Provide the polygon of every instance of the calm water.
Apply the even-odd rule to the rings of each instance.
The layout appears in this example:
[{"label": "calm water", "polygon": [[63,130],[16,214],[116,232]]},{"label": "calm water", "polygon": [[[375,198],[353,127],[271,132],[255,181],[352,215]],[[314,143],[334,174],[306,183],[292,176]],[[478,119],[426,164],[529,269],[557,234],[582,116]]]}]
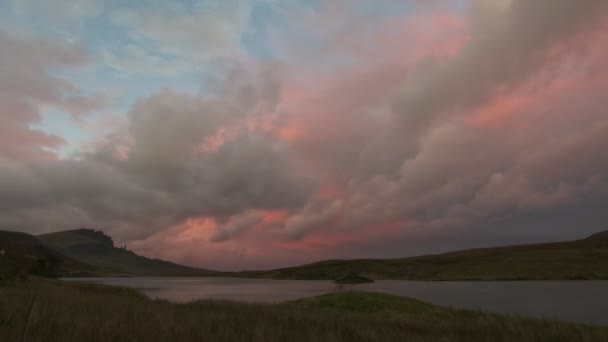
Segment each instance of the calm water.
[{"label": "calm water", "polygon": [[367,291],[374,291],[415,298],[440,305],[459,308],[476,309],[491,312],[539,317],[604,325],[608,325],[608,281],[519,281],[497,282],[464,282],[380,281],[371,284],[351,285],[337,285],[327,281],[280,280],[258,279],[222,278],[157,278],[153,277],[109,278],[78,278],[65,280],[106,284],[137,288],[151,298],[166,299],[175,302],[186,302],[201,299],[223,299],[252,302],[278,302],[313,296],[336,291],[352,289]]}]

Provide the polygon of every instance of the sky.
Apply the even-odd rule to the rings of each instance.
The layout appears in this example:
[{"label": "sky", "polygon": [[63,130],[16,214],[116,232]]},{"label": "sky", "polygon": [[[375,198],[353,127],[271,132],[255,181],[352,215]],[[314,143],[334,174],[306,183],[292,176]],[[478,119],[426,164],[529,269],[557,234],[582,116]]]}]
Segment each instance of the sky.
[{"label": "sky", "polygon": [[266,269],[336,258],[393,258],[477,247],[576,239],[608,228],[608,0],[215,0],[143,1],[103,0],[0,0],[0,228],[36,234],[84,227],[102,230],[136,253],[194,266],[223,270]]}]

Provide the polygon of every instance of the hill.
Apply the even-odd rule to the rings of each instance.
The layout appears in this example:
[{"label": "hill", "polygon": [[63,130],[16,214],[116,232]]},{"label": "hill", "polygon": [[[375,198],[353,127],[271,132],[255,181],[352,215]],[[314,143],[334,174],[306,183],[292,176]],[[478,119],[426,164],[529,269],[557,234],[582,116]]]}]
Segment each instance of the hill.
[{"label": "hill", "polygon": [[219,272],[185,266],[157,259],[146,258],[124,248],[115,247],[112,238],[106,235],[101,231],[97,231],[90,229],[79,229],[46,234],[36,236],[43,245],[53,250],[85,263],[108,270],[113,275],[158,276],[206,276],[219,275]]},{"label": "hill", "polygon": [[595,234],[585,239],[574,241],[475,249],[434,255],[394,259],[330,260],[294,267],[284,268],[270,271],[248,272],[241,272],[239,276],[284,279],[336,279],[354,273],[373,279],[436,280],[553,280],[576,279],[608,279],[608,231]]},{"label": "hill", "polygon": [[[392,259],[327,260],[310,264],[267,271],[221,272],[184,266],[161,260],[140,256],[124,248],[115,247],[112,238],[99,231],[88,229],[79,229],[35,236],[19,233],[3,232],[3,234],[13,234],[11,239],[1,238],[2,243],[11,241],[15,245],[23,245],[23,258],[10,262],[4,261],[4,268],[13,269],[26,267],[30,269],[39,268],[35,272],[46,272],[49,266],[59,274],[85,275],[90,274],[148,276],[228,276],[285,279],[306,279],[333,280],[355,274],[372,279],[435,280],[554,280],[577,279],[608,279],[608,231],[595,234],[584,239],[572,241],[465,250],[434,255]],[[55,258],[63,260],[59,269],[55,266]],[[37,256],[41,253],[50,257]]]},{"label": "hill", "polygon": [[55,277],[60,276],[90,276],[99,274],[95,268],[58,253],[44,246],[32,235],[17,232],[5,231],[0,231],[0,279],[21,275],[34,274],[34,275]]}]

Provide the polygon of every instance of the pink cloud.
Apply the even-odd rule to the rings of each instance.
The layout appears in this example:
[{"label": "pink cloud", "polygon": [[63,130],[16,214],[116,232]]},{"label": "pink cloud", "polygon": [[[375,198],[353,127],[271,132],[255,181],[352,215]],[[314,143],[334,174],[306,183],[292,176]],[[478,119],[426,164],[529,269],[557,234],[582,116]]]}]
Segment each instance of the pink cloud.
[{"label": "pink cloud", "polygon": [[[332,162],[347,155],[351,146],[358,152],[395,124],[394,113],[389,105],[408,82],[412,82],[411,74],[432,65],[445,65],[458,58],[471,39],[467,19],[436,8],[421,15],[406,20],[396,19],[385,22],[373,32],[366,32],[366,27],[351,27],[354,32],[337,36],[328,49],[321,51],[327,57],[338,54],[351,57],[351,62],[336,65],[335,70],[309,68],[300,64],[291,65],[284,80],[277,109],[247,121],[248,130],[265,132],[288,143],[296,154],[323,184],[307,205],[310,209],[267,211],[261,213],[262,219],[231,239],[218,244],[210,241],[211,233],[218,228],[208,223],[199,228],[189,225],[178,236],[188,236],[177,240],[169,237],[146,243],[156,245],[152,250],[163,250],[166,256],[176,260],[205,265],[221,265],[230,269],[238,268],[244,262],[263,268],[334,257],[357,246],[380,244],[384,241],[403,239],[409,232],[421,236],[433,236],[432,232],[421,233],[422,227],[451,227],[468,221],[466,205],[447,209],[453,216],[437,218],[425,223],[400,212],[405,210],[392,206],[397,200],[400,184],[380,175],[366,183],[357,183],[342,173],[346,170],[332,167]],[[603,100],[599,93],[608,87],[606,72],[599,68],[607,54],[605,34],[597,30],[582,33],[551,45],[546,55],[548,59],[544,67],[519,84],[505,84],[504,91],[495,92],[487,102],[469,109],[448,123],[466,126],[474,132],[499,132],[496,136],[512,139],[514,147],[533,143],[538,137],[534,132],[548,123],[557,134],[563,125],[582,124],[590,125],[601,120],[597,111],[577,111],[574,101],[579,104],[585,100],[589,106],[599,105]],[[571,199],[574,191],[570,185],[562,185],[552,194],[532,193],[520,204],[532,208],[543,208],[561,205]],[[447,185],[443,188],[416,199],[420,204],[410,206],[413,211],[423,210],[426,200],[441,200],[449,204],[459,187]],[[424,155],[403,165],[403,169],[416,170]],[[549,58],[560,55],[559,72]],[[585,54],[571,50],[573,46],[586,46]],[[479,198],[489,196],[492,186],[488,185]],[[221,145],[225,132],[219,131],[216,145]],[[297,240],[284,239],[285,234],[296,234]],[[335,205],[336,210],[323,216],[323,211]],[[513,192],[509,196],[525,196],[521,193]],[[323,204],[315,208],[315,200]],[[527,188],[512,188],[526,192]],[[492,183],[500,176],[494,174]],[[579,66],[581,60],[587,64]]]},{"label": "pink cloud", "polygon": [[[450,248],[481,236],[530,236],[528,214],[537,214],[545,219],[533,232],[557,237],[562,213],[574,212],[572,218],[591,211],[608,196],[605,153],[607,124],[605,91],[608,87],[608,43],[605,19],[596,22],[605,7],[601,1],[589,0],[592,7],[565,1],[561,7],[546,6],[550,0],[504,2],[474,1],[466,14],[444,8],[439,1],[417,8],[418,14],[405,16],[375,15],[349,10],[350,1],[322,2],[313,15],[297,12],[279,32],[269,32],[285,60],[278,64],[257,62],[252,56],[236,56],[238,67],[226,67],[226,80],[211,87],[209,96],[189,95],[166,89],[137,102],[118,131],[78,161],[57,162],[28,173],[42,184],[54,184],[51,199],[62,198],[66,203],[51,215],[20,207],[6,215],[10,224],[25,216],[33,226],[74,210],[85,218],[78,222],[100,222],[138,253],[188,264],[217,269],[268,268],[335,257],[406,256],[423,240],[450,239]],[[57,93],[79,91],[71,82],[43,76],[49,65],[80,65],[82,50],[65,46],[50,54],[58,60],[29,60],[40,75],[21,70],[24,82],[3,92],[0,78],[0,143],[6,139],[19,142],[0,146],[0,157],[41,159],[46,149],[57,147],[63,140],[29,128],[39,120],[38,106],[51,104],[76,113],[90,109],[86,101],[62,102]],[[9,180],[24,173],[11,170],[5,184],[24,184]],[[38,203],[39,196],[24,196],[23,203]],[[22,195],[22,186],[14,186],[14,194]],[[595,225],[606,222],[605,217],[594,220]]]}]

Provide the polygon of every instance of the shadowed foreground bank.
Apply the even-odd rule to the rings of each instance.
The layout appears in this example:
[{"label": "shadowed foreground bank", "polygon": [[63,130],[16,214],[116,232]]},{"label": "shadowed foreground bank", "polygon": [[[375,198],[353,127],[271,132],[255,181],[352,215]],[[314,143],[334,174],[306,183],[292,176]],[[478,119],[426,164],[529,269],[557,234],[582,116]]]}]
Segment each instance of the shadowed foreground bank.
[{"label": "shadowed foreground bank", "polygon": [[439,341],[608,341],[608,328],[504,316],[444,308],[415,300],[382,294],[359,292],[340,292],[283,304],[271,305],[238,303],[222,301],[201,301],[189,304],[174,304],[164,301],[153,301],[133,290],[99,285],[68,284],[59,281],[34,279],[17,281],[0,285],[0,335],[3,341],[22,341],[25,334],[25,341]]}]

